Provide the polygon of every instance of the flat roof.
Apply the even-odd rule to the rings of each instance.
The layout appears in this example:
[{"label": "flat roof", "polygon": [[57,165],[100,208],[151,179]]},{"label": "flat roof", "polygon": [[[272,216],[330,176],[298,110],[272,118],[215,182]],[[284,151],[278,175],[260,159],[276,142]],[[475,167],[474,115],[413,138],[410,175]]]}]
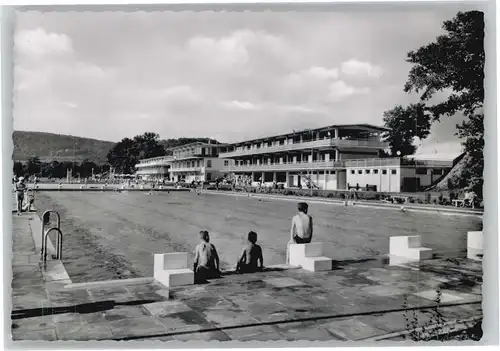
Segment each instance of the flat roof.
[{"label": "flat roof", "polygon": [[262,140],[272,139],[285,137],[302,134],[304,133],[317,132],[332,130],[336,128],[345,129],[353,128],[354,129],[359,129],[369,131],[369,130],[382,132],[389,131],[389,128],[384,127],[370,124],[339,124],[335,125],[332,125],[316,128],[297,130],[293,130],[292,132],[275,135],[256,138],[228,144],[229,145],[235,145],[249,143],[257,141]]},{"label": "flat roof", "polygon": [[169,150],[175,150],[190,147],[197,145],[196,146],[210,147],[221,146],[225,146],[228,144],[222,143],[215,143],[197,142],[193,142],[191,143],[190,143],[173,147],[166,149]]}]

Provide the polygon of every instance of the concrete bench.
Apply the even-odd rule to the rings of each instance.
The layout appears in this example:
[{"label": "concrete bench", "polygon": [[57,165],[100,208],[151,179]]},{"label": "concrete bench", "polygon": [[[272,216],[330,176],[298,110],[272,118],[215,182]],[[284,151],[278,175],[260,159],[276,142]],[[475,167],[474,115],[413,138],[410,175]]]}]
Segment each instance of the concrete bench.
[{"label": "concrete bench", "polygon": [[392,265],[405,264],[403,263],[416,262],[428,259],[432,259],[433,255],[431,248],[426,248],[421,246],[421,236],[398,236],[396,237],[390,237],[389,260],[389,264]]},{"label": "concrete bench", "polygon": [[319,243],[301,244],[289,244],[289,264],[293,266],[299,266],[306,270],[314,272],[332,270],[332,259],[327,257],[323,256],[323,243],[317,242]]},{"label": "concrete bench", "polygon": [[484,246],[483,245],[483,232],[481,231],[470,231],[469,233],[468,231],[467,242],[467,258],[475,260],[481,260],[482,258]]},{"label": "concrete bench", "polygon": [[176,253],[154,254],[154,279],[167,287],[173,287],[194,284],[194,272],[188,268],[188,256],[186,252],[182,252],[180,253]]}]

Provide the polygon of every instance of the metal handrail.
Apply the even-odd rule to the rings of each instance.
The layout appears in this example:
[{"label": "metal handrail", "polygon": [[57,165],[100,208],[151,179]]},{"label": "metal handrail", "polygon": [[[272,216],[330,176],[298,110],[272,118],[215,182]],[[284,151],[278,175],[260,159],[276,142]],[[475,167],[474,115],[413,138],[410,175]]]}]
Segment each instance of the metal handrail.
[{"label": "metal handrail", "polygon": [[57,217],[57,223],[56,227],[60,230],[60,216],[58,212],[54,210],[46,210],[42,215],[41,237],[42,239],[41,256],[43,257],[45,251],[46,253],[47,249],[44,241],[45,229],[45,225],[48,224],[50,217],[50,213],[55,213]]},{"label": "metal handrail", "polygon": [[[62,259],[62,248],[63,236],[61,231],[60,228],[54,227],[52,227],[46,231],[44,235],[43,242],[45,247],[46,249],[47,248],[47,243],[48,237],[50,232],[54,230],[58,233],[56,240],[56,255],[55,259],[63,260]],[[47,258],[47,249],[45,251],[43,258],[44,262],[46,262]]]}]

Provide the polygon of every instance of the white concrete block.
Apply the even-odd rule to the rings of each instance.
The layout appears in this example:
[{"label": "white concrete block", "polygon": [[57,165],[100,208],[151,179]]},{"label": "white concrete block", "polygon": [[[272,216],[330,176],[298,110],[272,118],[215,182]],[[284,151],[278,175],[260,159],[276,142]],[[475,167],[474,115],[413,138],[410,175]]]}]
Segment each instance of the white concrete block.
[{"label": "white concrete block", "polygon": [[321,257],[306,257],[303,262],[302,268],[313,272],[323,271],[327,271],[332,270],[332,259],[331,259],[327,257],[319,256]]},{"label": "white concrete block", "polygon": [[180,252],[177,253],[154,254],[154,271],[160,271],[178,269],[183,269],[188,268],[188,256],[186,252]]},{"label": "white concrete block", "polygon": [[390,237],[389,260],[389,265],[396,265],[403,264],[411,262],[417,262],[423,260],[432,259],[433,257],[432,249],[430,248],[421,247],[421,236],[399,236],[397,237]]},{"label": "white concrete block", "polygon": [[390,251],[389,249],[390,254],[398,256],[400,254],[411,248],[417,248],[421,246],[421,240],[420,236],[398,236],[394,237],[390,237]]},{"label": "white concrete block", "polygon": [[470,231],[472,232],[468,232],[467,241],[467,258],[475,260],[481,260],[482,258],[484,246],[483,239],[483,232],[481,231]]},{"label": "white concrete block", "polygon": [[319,242],[304,244],[289,244],[289,249],[290,265],[301,266],[304,258],[307,257],[313,257],[322,256],[323,252],[323,243]]},{"label": "white concrete block", "polygon": [[427,248],[422,247],[418,248],[414,248],[408,249],[406,257],[413,260],[417,261],[429,259],[432,259],[433,255],[432,250],[431,248]]},{"label": "white concrete block", "polygon": [[467,246],[468,248],[479,249],[483,250],[483,232],[481,231],[470,231],[469,233],[468,231],[467,242]]},{"label": "white concrete block", "polygon": [[194,272],[190,269],[185,268],[183,269],[175,269],[155,272],[154,278],[163,285],[167,287],[172,287],[190,285],[194,284]]}]

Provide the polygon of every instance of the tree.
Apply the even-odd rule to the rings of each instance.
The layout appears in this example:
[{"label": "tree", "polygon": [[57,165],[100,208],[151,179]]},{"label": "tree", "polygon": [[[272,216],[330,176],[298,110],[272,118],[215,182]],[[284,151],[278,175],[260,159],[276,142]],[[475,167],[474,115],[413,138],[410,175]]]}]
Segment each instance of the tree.
[{"label": "tree", "polygon": [[14,175],[18,177],[22,176],[26,173],[26,169],[24,164],[22,162],[16,161],[13,166],[13,171]]},{"label": "tree", "polygon": [[[403,91],[408,93],[413,92],[420,94],[420,101],[425,104],[424,109],[431,114],[431,122],[438,122],[442,116],[453,116],[461,113],[467,120],[457,127],[457,135],[461,138],[464,151],[470,155],[469,162],[463,175],[469,188],[475,191],[478,195],[482,196],[483,175],[484,119],[482,111],[484,96],[484,65],[485,61],[484,44],[484,14],[479,11],[460,12],[451,20],[443,22],[443,28],[447,33],[436,38],[436,41],[420,48],[416,51],[409,52],[407,56],[407,62],[413,64]],[[439,91],[451,91],[450,96],[444,101],[434,104],[430,104],[431,98]]]},{"label": "tree", "polygon": [[384,112],[383,120],[386,126],[390,129],[386,134],[386,140],[390,143],[391,156],[405,156],[414,154],[416,148],[414,144],[414,138],[424,139],[430,134],[431,116],[425,110],[424,104],[420,103],[418,104],[413,104],[405,108],[399,105],[388,111]]},{"label": "tree", "polygon": [[132,139],[128,138],[124,138],[119,142],[108,152],[107,157],[109,163],[113,167],[118,171],[124,173],[128,173],[132,171],[134,167],[136,159],[133,154],[134,152],[133,148],[135,143]]},{"label": "tree", "polygon": [[113,168],[118,172],[123,173],[133,173],[135,164],[137,164],[140,159],[161,156],[165,155],[165,150],[163,145],[159,144],[159,135],[155,133],[144,133],[144,134],[136,136],[132,139],[128,138],[124,138],[111,149],[107,155],[108,161]]},{"label": "tree", "polygon": [[89,159],[85,159],[79,166],[78,169],[81,177],[84,178],[90,177],[92,175],[92,171],[93,169],[95,173],[96,172],[98,168],[97,164],[88,160]]},{"label": "tree", "polygon": [[149,133],[147,132],[141,135],[134,137],[135,147],[137,155],[139,159],[155,157],[161,156],[165,155],[165,150],[164,146],[159,143],[159,135],[155,133]]},{"label": "tree", "polygon": [[33,175],[41,173],[41,164],[40,160],[37,156],[33,156],[28,160],[27,167],[26,172],[27,170],[28,175]]}]

